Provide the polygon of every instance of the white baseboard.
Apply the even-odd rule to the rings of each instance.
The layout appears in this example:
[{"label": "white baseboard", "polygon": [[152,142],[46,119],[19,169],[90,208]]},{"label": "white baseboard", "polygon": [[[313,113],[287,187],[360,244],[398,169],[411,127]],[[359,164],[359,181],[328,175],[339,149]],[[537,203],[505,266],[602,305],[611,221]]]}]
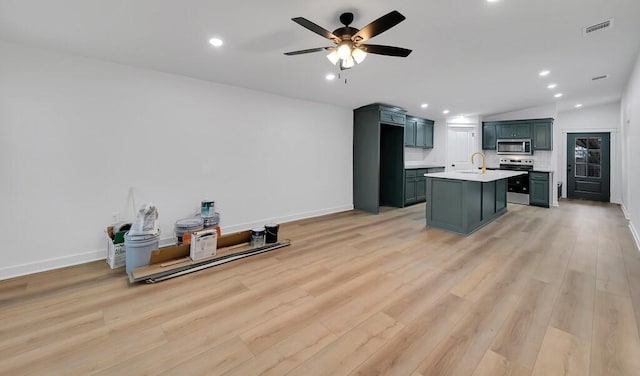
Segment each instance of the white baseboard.
[{"label": "white baseboard", "polygon": [[[0,268],[0,280],[12,278],[45,271],[106,259],[106,250],[102,250],[94,251],[44,260],[36,262]],[[247,230],[256,227],[262,227],[268,223],[276,223],[280,224],[294,221],[309,218],[346,211],[353,210],[353,205],[342,206],[294,214],[293,215],[271,218],[267,218],[256,221],[221,228],[222,233],[230,233]],[[175,237],[160,238],[160,246],[166,246],[175,244]]]},{"label": "white baseboard", "polygon": [[625,219],[630,220],[630,215],[628,211],[623,203],[620,203],[621,208],[623,212]]},{"label": "white baseboard", "polygon": [[12,278],[55,269],[86,263],[106,258],[106,250],[101,250],[99,251],[95,251],[48,259],[36,262],[23,264],[1,268],[0,271],[0,280]]},{"label": "white baseboard", "polygon": [[316,217],[324,215],[353,210],[353,205],[342,206],[312,211],[294,214],[292,215],[273,218],[267,218],[259,220],[231,226],[221,228],[222,233],[230,233],[247,230],[257,227],[262,227],[266,224],[271,223],[275,223],[280,224],[303,219]]},{"label": "white baseboard", "polygon": [[640,251],[640,238],[639,234],[634,225],[630,220],[628,226],[633,237],[635,242],[636,248],[637,249]]}]

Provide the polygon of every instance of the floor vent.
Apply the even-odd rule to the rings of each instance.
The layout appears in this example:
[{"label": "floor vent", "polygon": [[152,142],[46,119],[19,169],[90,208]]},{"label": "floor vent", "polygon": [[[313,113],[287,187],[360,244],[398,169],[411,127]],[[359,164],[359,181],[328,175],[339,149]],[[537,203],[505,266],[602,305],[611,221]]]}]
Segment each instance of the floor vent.
[{"label": "floor vent", "polygon": [[600,75],[602,76],[597,76],[592,78],[592,81],[595,81],[604,79],[608,78],[608,75]]},{"label": "floor vent", "polygon": [[612,28],[613,26],[614,20],[613,18],[608,20],[607,20],[584,28],[584,33],[585,35],[593,32]]}]

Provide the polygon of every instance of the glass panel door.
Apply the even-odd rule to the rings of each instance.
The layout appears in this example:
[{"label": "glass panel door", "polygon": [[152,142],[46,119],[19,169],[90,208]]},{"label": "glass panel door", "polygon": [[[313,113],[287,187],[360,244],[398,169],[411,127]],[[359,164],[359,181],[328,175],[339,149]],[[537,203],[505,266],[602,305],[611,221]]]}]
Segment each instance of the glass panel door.
[{"label": "glass panel door", "polygon": [[601,149],[602,141],[601,137],[581,137],[575,139],[574,152],[575,173],[574,174],[575,177],[592,177],[599,178],[601,175]]},{"label": "glass panel door", "polygon": [[610,134],[601,132],[595,133],[567,133],[567,198],[574,198],[594,200],[608,202],[610,198]]}]

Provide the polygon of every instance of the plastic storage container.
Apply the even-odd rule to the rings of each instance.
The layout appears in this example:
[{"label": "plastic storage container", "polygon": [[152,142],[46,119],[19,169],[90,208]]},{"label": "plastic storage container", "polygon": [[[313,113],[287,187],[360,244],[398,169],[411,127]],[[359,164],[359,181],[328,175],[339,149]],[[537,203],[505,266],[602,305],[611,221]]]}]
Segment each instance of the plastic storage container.
[{"label": "plastic storage container", "polygon": [[126,273],[128,274],[133,270],[139,267],[149,265],[150,262],[151,252],[159,248],[159,240],[160,236],[159,232],[155,234],[139,235],[131,235],[127,232],[124,237],[125,241],[126,257]]}]

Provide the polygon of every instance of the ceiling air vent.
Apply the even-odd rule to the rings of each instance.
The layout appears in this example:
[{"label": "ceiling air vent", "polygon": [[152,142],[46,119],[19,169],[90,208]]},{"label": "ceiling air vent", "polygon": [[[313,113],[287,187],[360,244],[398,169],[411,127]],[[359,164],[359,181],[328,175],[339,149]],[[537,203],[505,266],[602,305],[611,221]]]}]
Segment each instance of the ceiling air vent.
[{"label": "ceiling air vent", "polygon": [[613,27],[614,20],[613,18],[608,20],[607,20],[584,28],[584,35],[594,32],[609,29]]},{"label": "ceiling air vent", "polygon": [[592,81],[595,81],[604,79],[608,78],[608,75],[600,75],[602,76],[597,76],[592,78]]}]

